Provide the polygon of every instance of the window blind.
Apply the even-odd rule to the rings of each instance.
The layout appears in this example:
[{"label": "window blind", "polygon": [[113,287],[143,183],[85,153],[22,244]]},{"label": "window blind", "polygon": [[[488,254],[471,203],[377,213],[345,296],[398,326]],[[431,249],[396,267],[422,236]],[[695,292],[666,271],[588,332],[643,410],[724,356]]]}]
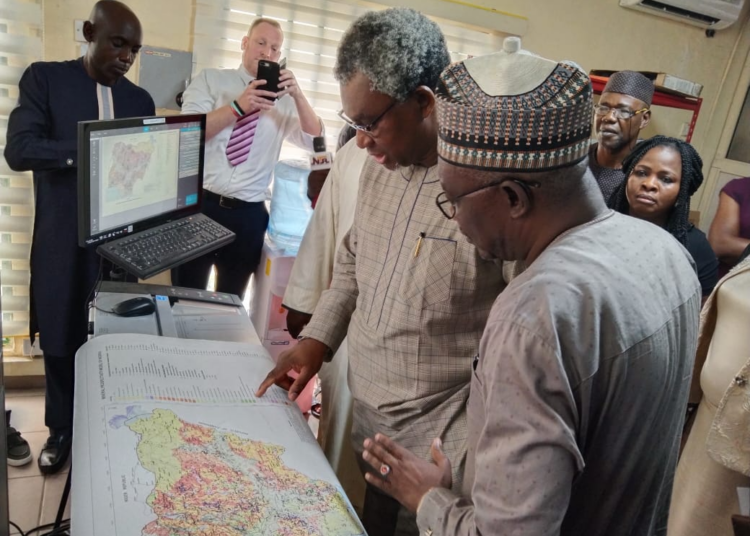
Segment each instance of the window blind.
[{"label": "window blind", "polygon": [[[32,232],[34,199],[31,173],[16,173],[9,168],[4,158],[0,158],[0,297],[2,305],[3,336],[28,336],[29,304],[29,258]],[[18,93],[17,84],[25,68],[31,63],[42,58],[43,13],[41,1],[3,0],[0,6],[0,152],[5,148],[8,116],[17,103]]]},{"label": "window blind", "polygon": [[[282,57],[286,57],[288,68],[294,72],[300,86],[313,107],[325,123],[328,149],[335,148],[339,130],[345,125],[336,114],[340,107],[339,87],[333,76],[333,68],[338,44],[344,32],[355,19],[368,11],[386,9],[383,5],[360,2],[343,2],[323,0],[197,0],[193,36],[193,75],[206,68],[237,68],[241,62],[240,43],[252,21],[260,15],[279,21],[285,34]],[[445,36],[452,59],[456,61],[501,50],[504,35],[495,32],[470,29],[440,19],[434,19],[440,26]],[[301,151],[285,143],[281,158],[301,156]]]}]

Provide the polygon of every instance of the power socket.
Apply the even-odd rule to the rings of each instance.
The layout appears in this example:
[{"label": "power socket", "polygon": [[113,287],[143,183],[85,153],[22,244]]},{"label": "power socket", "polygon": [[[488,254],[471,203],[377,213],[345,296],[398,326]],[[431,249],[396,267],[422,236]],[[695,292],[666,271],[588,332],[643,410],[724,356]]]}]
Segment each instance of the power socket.
[{"label": "power socket", "polygon": [[74,37],[75,41],[83,43],[87,42],[86,41],[83,32],[84,20],[74,20]]}]

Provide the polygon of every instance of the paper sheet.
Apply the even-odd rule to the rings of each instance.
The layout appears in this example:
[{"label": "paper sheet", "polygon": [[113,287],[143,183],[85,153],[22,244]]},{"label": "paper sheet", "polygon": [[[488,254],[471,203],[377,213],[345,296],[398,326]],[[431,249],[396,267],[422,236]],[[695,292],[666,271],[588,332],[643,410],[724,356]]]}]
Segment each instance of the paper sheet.
[{"label": "paper sheet", "polygon": [[295,403],[290,403],[284,391],[275,387],[259,400],[253,393],[273,364],[261,345],[175,339],[143,335],[109,335],[93,339],[81,348],[76,357],[76,384],[74,428],[72,501],[72,530],[75,535],[158,536],[165,534],[317,534],[329,536],[365,534],[358,519]]}]

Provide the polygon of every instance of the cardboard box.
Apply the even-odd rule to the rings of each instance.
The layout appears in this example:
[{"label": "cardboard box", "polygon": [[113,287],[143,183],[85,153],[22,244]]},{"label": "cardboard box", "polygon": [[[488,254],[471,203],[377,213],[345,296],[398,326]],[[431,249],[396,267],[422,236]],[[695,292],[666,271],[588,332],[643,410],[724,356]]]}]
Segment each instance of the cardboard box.
[{"label": "cardboard box", "polygon": [[[652,80],[656,88],[661,91],[679,96],[696,98],[700,96],[703,88],[702,84],[682,79],[666,73],[643,71],[638,71],[651,80]],[[605,77],[608,77],[618,71],[594,69],[589,73],[593,75]]]}]

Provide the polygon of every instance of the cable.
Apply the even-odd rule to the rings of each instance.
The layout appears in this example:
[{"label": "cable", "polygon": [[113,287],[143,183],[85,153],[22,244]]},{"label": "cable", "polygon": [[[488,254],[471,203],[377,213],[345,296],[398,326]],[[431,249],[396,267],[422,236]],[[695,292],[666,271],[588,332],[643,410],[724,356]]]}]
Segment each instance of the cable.
[{"label": "cable", "polygon": [[106,310],[99,307],[95,305],[92,305],[88,308],[90,309],[92,308],[98,311],[105,313],[111,314],[115,314],[113,310]]},{"label": "cable", "polygon": [[27,536],[26,533],[23,532],[18,525],[11,521],[9,521],[9,524],[13,526],[18,532],[20,535],[21,536]]},{"label": "cable", "polygon": [[104,258],[100,256],[100,260],[98,274],[95,281],[93,286],[87,294],[84,304],[85,309],[88,316],[89,305],[93,297],[97,293],[103,279],[103,266]]},{"label": "cable", "polygon": [[41,536],[70,536],[70,525],[65,525],[51,531],[47,533],[42,534]]},{"label": "cable", "polygon": [[[66,523],[65,525],[62,525],[56,529],[42,535],[43,536],[70,536],[70,524]],[[27,533],[27,536],[30,536],[30,533]]]},{"label": "cable", "polygon": [[[32,534],[55,526],[55,523],[50,523],[33,528],[27,532],[23,532],[19,526],[10,520],[9,524],[14,527],[20,536],[31,536]],[[65,534],[70,534],[67,532],[70,528],[70,519],[61,520],[61,526],[42,536],[61,536]]]},{"label": "cable", "polygon": [[[72,472],[69,471],[66,481],[61,500],[59,506],[55,521],[55,528],[57,529],[61,527],[63,522],[64,512],[69,496],[72,480]],[[72,463],[71,468],[72,470]]]},{"label": "cable", "polygon": [[54,530],[48,533],[43,534],[40,536],[70,536],[70,527],[68,526],[66,527],[62,527],[59,529]]},{"label": "cable", "polygon": [[126,281],[127,273],[124,269],[112,263],[112,268],[109,273],[111,281]]},{"label": "cable", "polygon": [[54,530],[55,523],[50,523],[38,526],[30,530],[24,534],[23,532],[21,536],[30,536],[34,533],[37,533],[41,531],[46,529],[53,528],[51,532],[45,534],[44,536],[56,536],[64,534],[63,530],[64,531],[68,531],[70,528],[70,519],[66,519],[61,522],[61,526]]}]

